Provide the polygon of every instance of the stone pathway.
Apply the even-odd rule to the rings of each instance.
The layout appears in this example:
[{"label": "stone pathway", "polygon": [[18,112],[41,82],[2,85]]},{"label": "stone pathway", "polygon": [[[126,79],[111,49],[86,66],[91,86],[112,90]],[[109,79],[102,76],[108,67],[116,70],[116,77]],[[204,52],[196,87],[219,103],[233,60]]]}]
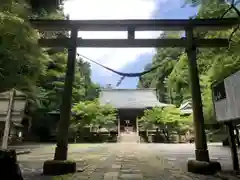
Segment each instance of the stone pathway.
[{"label": "stone pathway", "polygon": [[[48,177],[34,176],[36,177],[25,176],[26,179],[37,179],[46,180],[50,179],[63,180],[223,180],[227,179],[232,180],[236,180],[240,178],[226,173],[219,173],[213,176],[195,175],[197,174],[188,173],[186,170],[186,161],[184,158],[180,161],[175,158],[170,158],[153,149],[148,148],[152,146],[141,144],[136,143],[126,144],[121,143],[119,144],[113,144],[107,148],[101,150],[101,151],[84,154],[78,155],[80,156],[75,156],[75,160],[80,159],[85,163],[85,169],[83,172],[79,172],[72,175],[57,177]],[[84,164],[80,164],[81,167]]]}]

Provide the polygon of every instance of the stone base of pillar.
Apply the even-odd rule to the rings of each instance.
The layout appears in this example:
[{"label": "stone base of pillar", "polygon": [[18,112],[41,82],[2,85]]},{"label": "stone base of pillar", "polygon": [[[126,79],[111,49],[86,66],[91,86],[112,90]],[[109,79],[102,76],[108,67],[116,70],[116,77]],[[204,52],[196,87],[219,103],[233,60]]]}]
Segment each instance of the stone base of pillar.
[{"label": "stone base of pillar", "polygon": [[202,161],[193,160],[189,160],[187,164],[188,173],[189,172],[199,174],[203,174],[207,175],[214,174],[219,171],[221,171],[221,164],[219,162],[213,161],[208,162]]},{"label": "stone base of pillar", "polygon": [[62,175],[71,173],[75,173],[76,171],[76,162],[72,161],[64,160],[48,160],[44,162],[43,169],[43,175],[54,176],[58,175]]}]

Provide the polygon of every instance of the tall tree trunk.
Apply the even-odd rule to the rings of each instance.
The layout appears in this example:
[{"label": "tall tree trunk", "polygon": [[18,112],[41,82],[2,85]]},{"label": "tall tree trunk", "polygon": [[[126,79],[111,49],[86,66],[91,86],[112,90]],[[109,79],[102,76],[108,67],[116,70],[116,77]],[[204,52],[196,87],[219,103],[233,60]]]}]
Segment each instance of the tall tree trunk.
[{"label": "tall tree trunk", "polygon": [[149,137],[148,134],[149,136],[148,130],[147,128],[146,130],[146,134],[147,142],[149,142]]},{"label": "tall tree trunk", "polygon": [[169,141],[169,134],[167,130],[163,129],[163,133],[165,137],[165,138],[167,141],[168,143]]}]

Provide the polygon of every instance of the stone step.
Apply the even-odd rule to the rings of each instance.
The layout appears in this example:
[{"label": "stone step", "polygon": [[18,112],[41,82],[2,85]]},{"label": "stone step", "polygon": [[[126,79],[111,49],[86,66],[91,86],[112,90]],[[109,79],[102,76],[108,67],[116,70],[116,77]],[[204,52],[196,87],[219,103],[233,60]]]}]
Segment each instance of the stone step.
[{"label": "stone step", "polygon": [[125,142],[137,142],[135,143],[140,142],[140,136],[136,133],[121,133],[118,139],[118,142],[124,143]]}]

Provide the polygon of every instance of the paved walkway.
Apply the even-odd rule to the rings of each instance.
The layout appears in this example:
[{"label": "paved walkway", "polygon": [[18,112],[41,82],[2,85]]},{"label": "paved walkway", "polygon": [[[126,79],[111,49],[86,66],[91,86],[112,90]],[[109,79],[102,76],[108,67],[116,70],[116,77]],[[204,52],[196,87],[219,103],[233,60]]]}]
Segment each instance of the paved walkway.
[{"label": "paved walkway", "polygon": [[[61,177],[55,177],[54,179],[71,180],[132,180],[201,180],[214,180],[233,179],[231,180],[239,179],[239,177],[224,173],[219,173],[213,176],[195,175],[197,174],[188,173],[186,170],[186,162],[189,155],[183,147],[186,147],[183,145],[169,145],[163,146],[144,144],[112,144],[108,145],[105,145],[103,149],[99,148],[99,150],[94,152],[94,151],[74,155],[70,156],[70,159],[75,159],[78,163],[78,167],[85,167],[85,171],[70,175]],[[167,155],[165,150],[170,147],[168,154],[173,152],[171,152],[171,147],[179,148],[175,152],[183,150],[187,156],[177,155],[178,156],[170,155],[172,156]],[[38,175],[32,175],[35,173],[24,173],[26,179],[53,179],[49,177],[41,177]],[[162,153],[158,150],[162,149]],[[225,155],[223,152],[221,154]],[[228,157],[230,161],[230,157]]]}]

